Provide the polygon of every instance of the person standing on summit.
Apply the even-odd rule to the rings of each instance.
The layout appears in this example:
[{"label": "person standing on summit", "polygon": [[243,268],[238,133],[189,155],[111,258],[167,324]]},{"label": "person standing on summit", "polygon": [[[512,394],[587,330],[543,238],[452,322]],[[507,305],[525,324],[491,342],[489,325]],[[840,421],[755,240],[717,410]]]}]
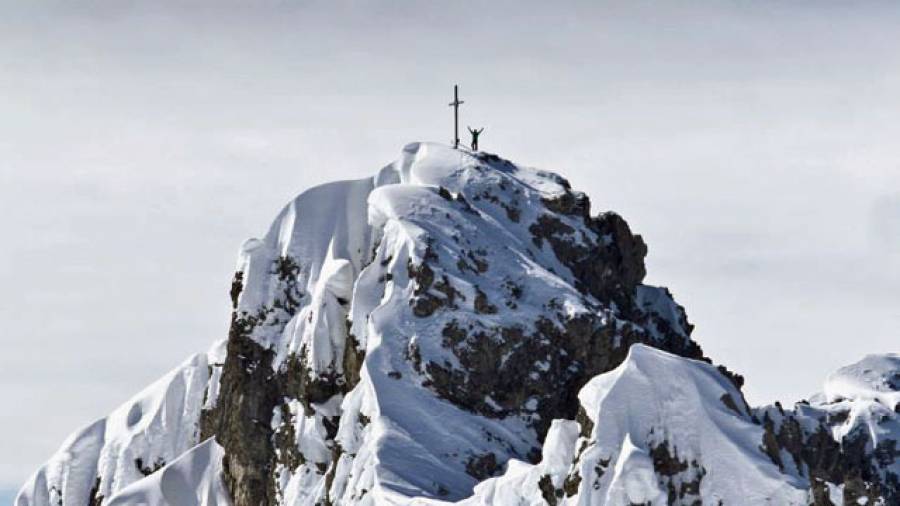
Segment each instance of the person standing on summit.
[{"label": "person standing on summit", "polygon": [[478,138],[481,133],[485,128],[477,129],[473,130],[471,127],[467,127],[472,136],[471,147],[472,151],[478,151]]}]

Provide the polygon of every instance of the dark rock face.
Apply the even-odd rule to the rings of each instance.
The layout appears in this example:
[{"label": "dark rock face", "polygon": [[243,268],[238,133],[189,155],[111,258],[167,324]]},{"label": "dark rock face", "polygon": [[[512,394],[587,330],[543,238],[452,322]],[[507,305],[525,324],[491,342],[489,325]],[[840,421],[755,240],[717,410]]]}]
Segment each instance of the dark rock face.
[{"label": "dark rock face", "polygon": [[[264,309],[257,314],[237,313],[238,299],[243,289],[243,272],[237,272],[232,283],[230,294],[233,308],[225,361],[223,366],[218,403],[214,409],[201,414],[201,441],[215,436],[219,444],[227,449],[223,464],[226,484],[237,504],[249,504],[255,500],[266,504],[274,498],[274,491],[268,478],[272,457],[271,430],[268,423],[273,410],[278,403],[278,394],[271,380],[271,364],[274,355],[250,338],[252,330],[266,320],[269,311]],[[283,271],[289,262],[281,261],[278,265]]]},{"label": "dark rock face", "polygon": [[102,477],[98,476],[89,494],[88,506],[101,506],[104,499],[104,495],[99,493],[101,482],[101,478]]},{"label": "dark rock face", "polygon": [[[443,364],[429,362],[425,367],[430,380],[426,384],[443,397],[468,410],[490,417],[501,417],[530,413],[525,401],[535,396],[540,401],[532,411],[541,415],[534,425],[542,437],[554,418],[574,419],[578,405],[577,392],[593,376],[613,369],[623,361],[631,344],[640,342],[657,344],[652,337],[634,326],[627,327],[624,335],[613,320],[605,324],[599,315],[584,314],[572,319],[562,318],[562,328],[547,318],[539,318],[535,323],[536,332],[528,333],[521,327],[499,328],[462,328],[453,321],[443,329],[444,346],[454,351],[464,370],[452,369]],[[699,347],[673,347],[669,350],[693,358],[699,358]],[[544,363],[536,362],[536,357],[547,357]],[[488,397],[494,401],[493,406],[486,403]]]},{"label": "dark rock face", "polygon": [[[769,409],[763,411],[762,418],[764,433],[760,449],[769,456],[774,463],[784,470],[789,466],[794,466],[796,471],[810,480],[815,506],[832,505],[825,482],[844,485],[844,504],[858,504],[858,499],[865,498],[867,504],[874,504],[878,498],[884,498],[886,504],[900,504],[900,483],[897,475],[888,469],[900,456],[894,440],[882,441],[886,444],[873,445],[869,435],[858,426],[838,442],[832,437],[832,426],[843,422],[845,418],[829,416],[823,413],[809,413],[798,406],[797,411],[776,413]],[[804,428],[801,419],[812,422],[815,428],[811,430]],[[782,450],[788,453],[792,462],[786,462],[781,457]]]},{"label": "dark rock face", "polygon": [[[407,266],[407,273],[410,279],[415,281],[414,297],[410,301],[414,315],[420,318],[430,317],[437,309],[444,307],[452,309],[458,309],[456,302],[457,297],[461,298],[461,294],[452,286],[446,275],[436,280],[434,271],[429,264],[438,258],[430,246],[426,248],[423,262],[417,265],[410,261]],[[438,292],[440,296],[433,293]]]},{"label": "dark rock face", "polygon": [[557,490],[553,485],[551,477],[548,475],[543,475],[538,482],[538,486],[541,492],[542,497],[549,506],[556,506],[563,495],[563,490]]},{"label": "dark rock face", "polygon": [[702,504],[700,496],[700,485],[707,471],[695,461],[679,460],[677,448],[670,448],[669,443],[665,441],[650,448],[650,453],[653,463],[655,473],[659,477],[667,492],[667,504]]},{"label": "dark rock face", "polygon": [[226,451],[223,461],[224,479],[236,505],[275,504],[274,483],[271,478],[275,458],[270,422],[274,409],[282,400],[271,367],[274,354],[251,339],[249,335],[258,320],[247,316],[239,316],[235,314],[232,318],[232,324],[227,346],[227,353],[222,374],[218,403],[212,411],[204,412],[201,421],[201,438],[215,436]]},{"label": "dark rock face", "polygon": [[297,435],[294,426],[294,417],[287,405],[283,404],[279,408],[282,419],[286,421],[273,433],[273,445],[278,449],[277,462],[283,465],[292,471],[306,462],[305,456],[299,451],[296,445]]},{"label": "dark rock face", "polygon": [[148,476],[153,473],[165,466],[166,462],[160,458],[154,461],[152,465],[145,465],[142,458],[139,457],[134,460],[135,466],[144,476]]},{"label": "dark rock face", "polygon": [[[634,290],[646,275],[644,260],[648,249],[640,236],[632,234],[626,222],[617,213],[607,212],[594,217],[590,217],[590,201],[583,193],[567,192],[555,199],[544,199],[543,203],[551,213],[542,214],[529,228],[535,244],[540,247],[546,240],[562,264],[568,267],[575,277],[578,288],[605,303],[614,302],[624,309],[630,309]],[[579,241],[574,238],[574,229],[560,219],[560,215],[578,217],[597,237],[596,241]]]},{"label": "dark rock face", "polygon": [[[614,213],[605,213],[592,219],[589,215],[590,202],[583,193],[566,192],[558,198],[542,200],[547,210],[529,227],[536,247],[548,242],[557,258],[572,271],[577,287],[587,300],[592,296],[601,303],[591,312],[568,317],[557,300],[551,299],[535,319],[515,326],[503,327],[479,322],[463,324],[453,318],[442,328],[443,345],[458,357],[461,369],[443,363],[418,361],[413,365],[427,377],[424,384],[442,397],[467,410],[490,417],[531,416],[536,430],[542,439],[554,418],[574,419],[578,405],[577,392],[593,376],[611,370],[620,364],[633,343],[646,343],[689,358],[703,359],[702,349],[689,338],[691,327],[679,306],[679,321],[671,322],[651,311],[638,306],[636,290],[645,274],[644,261],[647,249],[640,237],[632,234],[624,220]],[[454,308],[460,296],[451,288],[442,290],[444,298],[428,292],[435,284],[435,270],[429,264],[438,262],[438,256],[429,249],[420,265],[410,264],[407,271],[416,284],[413,310],[416,316],[427,317],[442,308]],[[585,242],[560,216],[573,216],[583,221],[596,236],[596,240]],[[473,309],[476,314],[496,314],[498,309],[477,286]],[[510,296],[505,309],[515,309],[523,288],[507,280]],[[525,404],[533,397],[538,403],[530,407]],[[612,303],[618,311],[606,309]]]},{"label": "dark rock face", "polygon": [[[299,265],[290,257],[280,257],[273,263],[272,272],[279,282],[279,294],[270,307],[262,307],[254,314],[237,310],[237,302],[243,287],[243,274],[238,272],[232,285],[231,295],[234,307],[220,383],[220,390],[215,408],[201,414],[201,441],[214,436],[226,451],[223,461],[224,479],[236,506],[274,505],[279,502],[273,474],[277,463],[293,469],[305,462],[305,458],[297,449],[292,423],[283,424],[277,432],[272,429],[271,421],[276,408],[289,423],[292,416],[285,402],[289,399],[299,399],[308,413],[312,411],[312,404],[323,402],[334,395],[346,392],[359,381],[359,370],[363,358],[353,338],[349,337],[342,362],[345,374],[331,373],[312,377],[304,359],[305,354],[289,356],[277,370],[273,370],[274,352],[255,341],[251,336],[260,328],[273,328],[280,331],[297,311],[303,298],[298,286]],[[328,438],[332,441],[337,431],[337,422],[331,422]],[[325,465],[319,472],[325,474]]]},{"label": "dark rock face", "polygon": [[477,291],[474,303],[474,308],[477,313],[482,314],[493,314],[497,313],[497,309],[494,305],[489,303],[486,294],[480,290]]},{"label": "dark rock face", "polygon": [[500,468],[496,458],[496,455],[492,453],[487,453],[485,454],[471,457],[468,462],[466,468],[467,472],[480,481],[495,475]]},{"label": "dark rock face", "polygon": [[739,416],[743,416],[744,414],[738,407],[733,398],[728,394],[723,394],[720,399],[723,404]]}]

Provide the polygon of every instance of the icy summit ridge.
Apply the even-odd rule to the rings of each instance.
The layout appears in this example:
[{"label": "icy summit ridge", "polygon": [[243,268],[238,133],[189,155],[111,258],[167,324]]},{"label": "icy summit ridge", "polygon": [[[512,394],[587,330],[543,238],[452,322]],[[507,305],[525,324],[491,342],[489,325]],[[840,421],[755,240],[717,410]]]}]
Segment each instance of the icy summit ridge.
[{"label": "icy summit ridge", "polygon": [[[779,406],[751,410],[740,393],[742,378],[711,364],[690,336],[692,325],[666,289],[643,284],[645,244],[616,213],[591,214],[589,199],[556,174],[519,166],[494,155],[415,142],[372,178],[332,183],[307,190],[283,208],[263,239],[247,241],[241,249],[231,292],[233,312],[227,341],[186,364],[118,410],[135,414],[126,425],[97,422],[118,428],[71,440],[23,489],[16,506],[52,504],[388,504],[466,502],[476,504],[686,504],[752,498],[750,503],[823,504],[844,499],[890,500],[896,493],[896,415],[870,416],[875,405],[857,403],[855,394],[787,412]],[[172,424],[143,424],[158,411],[184,413]],[[885,407],[897,385],[891,382],[871,401]],[[860,415],[837,422],[842,403],[853,403]],[[173,378],[194,377],[187,396]],[[853,436],[854,451],[842,449],[844,438]],[[118,462],[112,471],[99,454]],[[811,441],[822,451],[803,453]]]}]

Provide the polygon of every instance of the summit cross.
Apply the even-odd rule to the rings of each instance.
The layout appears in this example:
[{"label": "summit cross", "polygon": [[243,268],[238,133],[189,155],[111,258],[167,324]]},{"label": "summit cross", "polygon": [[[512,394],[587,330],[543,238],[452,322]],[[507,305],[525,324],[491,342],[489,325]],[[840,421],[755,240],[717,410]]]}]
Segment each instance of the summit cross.
[{"label": "summit cross", "polygon": [[454,108],[454,138],[453,145],[454,149],[458,149],[459,144],[460,140],[458,134],[458,106],[465,102],[458,100],[458,85],[454,85],[454,100],[448,105]]}]

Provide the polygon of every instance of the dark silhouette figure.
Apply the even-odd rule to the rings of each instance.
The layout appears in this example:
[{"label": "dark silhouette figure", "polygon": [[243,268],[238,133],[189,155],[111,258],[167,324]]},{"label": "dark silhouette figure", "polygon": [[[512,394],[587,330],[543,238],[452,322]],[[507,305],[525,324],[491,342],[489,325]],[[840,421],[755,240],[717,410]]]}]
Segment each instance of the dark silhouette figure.
[{"label": "dark silhouette figure", "polygon": [[472,151],[478,151],[478,140],[479,136],[484,129],[485,128],[477,129],[473,130],[471,127],[467,127],[472,136],[471,147]]}]

